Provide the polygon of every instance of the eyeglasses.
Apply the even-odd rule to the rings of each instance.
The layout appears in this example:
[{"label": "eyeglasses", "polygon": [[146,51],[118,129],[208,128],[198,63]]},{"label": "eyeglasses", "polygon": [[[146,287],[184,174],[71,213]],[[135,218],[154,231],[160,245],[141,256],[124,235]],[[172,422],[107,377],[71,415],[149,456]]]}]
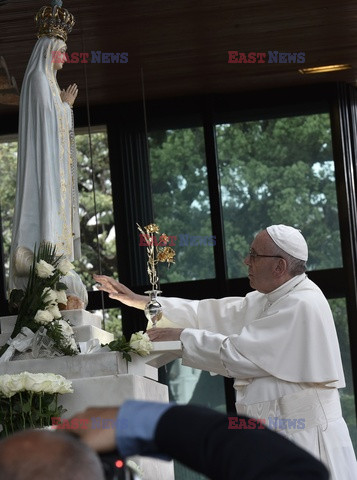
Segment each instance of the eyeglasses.
[{"label": "eyeglasses", "polygon": [[250,257],[251,258],[261,257],[272,258],[283,258],[282,256],[274,255],[262,255],[258,254],[250,249],[248,254]]}]

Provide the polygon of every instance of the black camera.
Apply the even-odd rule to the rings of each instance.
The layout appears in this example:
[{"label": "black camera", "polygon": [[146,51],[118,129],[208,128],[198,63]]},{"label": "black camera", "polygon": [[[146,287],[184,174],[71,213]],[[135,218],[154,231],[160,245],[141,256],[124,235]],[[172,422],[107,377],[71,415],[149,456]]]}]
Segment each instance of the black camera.
[{"label": "black camera", "polygon": [[104,470],[106,480],[139,480],[139,477],[132,473],[130,469],[125,465],[125,460],[121,458],[117,451],[112,452],[99,454],[100,459]]}]

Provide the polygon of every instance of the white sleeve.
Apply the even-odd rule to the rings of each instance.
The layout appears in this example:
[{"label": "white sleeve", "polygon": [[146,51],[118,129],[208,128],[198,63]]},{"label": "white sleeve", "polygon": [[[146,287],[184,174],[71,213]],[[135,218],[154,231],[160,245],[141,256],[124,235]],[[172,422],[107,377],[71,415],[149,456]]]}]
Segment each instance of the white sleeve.
[{"label": "white sleeve", "polygon": [[206,331],[187,328],[183,330],[180,339],[183,345],[182,364],[190,367],[213,372],[228,377],[243,379],[269,376],[270,374],[242,355],[235,346],[230,337],[223,335]]},{"label": "white sleeve", "polygon": [[173,297],[169,298],[159,297],[158,300],[163,308],[163,313],[164,317],[174,324],[174,327],[179,327],[198,328],[198,321],[197,314],[199,302],[198,300],[189,300],[178,298]]},{"label": "white sleeve", "polygon": [[164,317],[174,324],[175,327],[204,329],[213,332],[217,332],[225,334],[239,333],[242,329],[245,309],[245,298],[241,297],[230,297],[219,299],[191,300],[187,300],[179,298],[166,298],[160,297],[159,300],[163,308]]}]

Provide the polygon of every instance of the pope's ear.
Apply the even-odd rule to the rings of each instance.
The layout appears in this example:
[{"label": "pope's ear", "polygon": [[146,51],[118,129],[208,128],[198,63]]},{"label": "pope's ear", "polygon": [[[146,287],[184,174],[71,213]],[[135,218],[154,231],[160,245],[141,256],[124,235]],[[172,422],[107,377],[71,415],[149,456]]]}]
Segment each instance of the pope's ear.
[{"label": "pope's ear", "polygon": [[276,266],[275,271],[278,276],[284,275],[287,271],[288,265],[287,266],[287,261],[283,258],[279,258],[279,260]]}]

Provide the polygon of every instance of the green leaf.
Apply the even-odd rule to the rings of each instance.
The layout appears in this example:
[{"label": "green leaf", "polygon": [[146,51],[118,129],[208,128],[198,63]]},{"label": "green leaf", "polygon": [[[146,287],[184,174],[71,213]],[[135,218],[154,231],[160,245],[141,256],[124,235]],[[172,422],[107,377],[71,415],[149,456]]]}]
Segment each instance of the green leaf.
[{"label": "green leaf", "polygon": [[24,297],[25,293],[25,291],[20,289],[13,289],[10,294],[9,299],[9,307],[10,313],[14,313],[17,312]]}]

